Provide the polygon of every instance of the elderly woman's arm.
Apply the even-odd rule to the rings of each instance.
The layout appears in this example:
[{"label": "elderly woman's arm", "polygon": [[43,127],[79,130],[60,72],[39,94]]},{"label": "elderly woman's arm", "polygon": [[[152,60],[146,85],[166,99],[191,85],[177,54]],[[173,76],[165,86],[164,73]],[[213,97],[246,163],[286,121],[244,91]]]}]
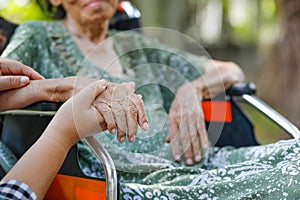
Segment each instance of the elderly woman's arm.
[{"label": "elderly woman's arm", "polygon": [[205,67],[205,74],[192,82],[192,87],[198,91],[196,92],[200,94],[205,98],[211,98],[223,92],[228,88],[234,83],[237,82],[241,82],[245,80],[245,76],[243,72],[239,66],[236,63],[232,62],[226,62],[214,60],[210,60]]},{"label": "elderly woman's arm", "polygon": [[183,153],[187,165],[192,165],[194,161],[199,162],[203,156],[201,150],[204,150],[208,148],[208,141],[206,129],[204,121],[204,117],[201,105],[202,98],[211,98],[224,91],[234,83],[243,81],[245,77],[241,69],[234,63],[210,60],[205,67],[205,71],[204,75],[189,83],[183,85],[177,90],[176,95],[171,107],[169,115],[169,133],[165,141],[171,142],[172,153],[175,159],[176,160],[180,160]]}]

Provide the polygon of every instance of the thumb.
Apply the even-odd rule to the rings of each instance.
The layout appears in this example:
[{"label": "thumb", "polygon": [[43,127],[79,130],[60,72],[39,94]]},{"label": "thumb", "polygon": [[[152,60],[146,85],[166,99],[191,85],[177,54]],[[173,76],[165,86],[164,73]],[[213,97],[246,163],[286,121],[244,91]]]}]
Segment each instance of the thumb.
[{"label": "thumb", "polygon": [[29,84],[29,78],[26,76],[1,76],[0,79],[0,91],[12,89],[19,88],[24,86],[28,84]]},{"label": "thumb", "polygon": [[74,98],[74,103],[77,104],[89,107],[96,98],[98,96],[106,89],[108,83],[104,80],[99,80],[101,81],[96,81],[92,83],[80,91]]}]

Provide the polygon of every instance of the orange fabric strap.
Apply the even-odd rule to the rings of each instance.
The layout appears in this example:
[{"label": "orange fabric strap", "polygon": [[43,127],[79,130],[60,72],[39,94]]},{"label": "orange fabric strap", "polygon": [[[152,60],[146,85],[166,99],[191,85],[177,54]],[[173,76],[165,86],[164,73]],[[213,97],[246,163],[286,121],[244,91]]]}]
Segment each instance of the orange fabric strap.
[{"label": "orange fabric strap", "polygon": [[231,104],[229,101],[204,101],[203,100],[202,105],[204,116],[204,118],[206,122],[230,122],[232,121],[232,117]]},{"label": "orange fabric strap", "polygon": [[55,178],[50,187],[45,197],[45,200],[57,200],[61,199],[80,200],[99,200],[106,199],[106,185],[105,181],[95,180],[90,179],[86,178],[82,178],[64,175],[58,174]]}]

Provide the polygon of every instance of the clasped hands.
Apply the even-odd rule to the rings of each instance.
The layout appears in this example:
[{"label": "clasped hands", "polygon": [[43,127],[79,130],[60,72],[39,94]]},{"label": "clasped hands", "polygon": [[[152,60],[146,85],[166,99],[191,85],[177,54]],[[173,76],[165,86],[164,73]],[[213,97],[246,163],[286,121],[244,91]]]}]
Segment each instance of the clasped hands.
[{"label": "clasped hands", "polygon": [[109,83],[104,80],[99,81],[92,81],[92,83],[85,87],[72,97],[67,100],[58,111],[53,119],[50,123],[47,129],[56,130],[56,133],[64,133],[66,134],[56,136],[51,130],[52,134],[47,137],[55,137],[64,142],[67,146],[75,144],[79,140],[83,138],[88,137],[108,129],[110,133],[117,134],[118,142],[124,142],[127,133],[128,141],[134,142],[136,137],[138,124],[143,129],[148,129],[148,123],[141,95],[134,93],[135,85],[133,82],[119,84]]}]

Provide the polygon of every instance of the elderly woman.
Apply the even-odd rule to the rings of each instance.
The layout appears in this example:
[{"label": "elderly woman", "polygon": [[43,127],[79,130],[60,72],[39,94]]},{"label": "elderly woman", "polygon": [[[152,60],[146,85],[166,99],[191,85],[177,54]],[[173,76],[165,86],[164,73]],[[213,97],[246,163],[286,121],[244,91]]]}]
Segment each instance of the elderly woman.
[{"label": "elderly woman", "polygon": [[[298,182],[298,170],[299,144],[293,140],[272,145],[239,149],[225,148],[221,149],[211,148],[204,158],[204,150],[208,149],[208,141],[205,129],[202,110],[198,103],[204,98],[213,96],[222,91],[233,83],[244,80],[244,75],[237,65],[231,62],[209,61],[206,57],[193,55],[188,53],[166,47],[155,40],[148,39],[137,33],[128,32],[121,34],[108,30],[108,24],[116,9],[117,0],[95,0],[91,1],[77,0],[44,0],[45,7],[56,13],[50,12],[61,20],[53,22],[32,21],[23,24],[18,28],[9,45],[4,52],[3,56],[19,60],[35,69],[47,78],[53,78],[79,75],[97,79],[104,78],[109,81],[115,82],[134,81],[138,87],[137,92],[142,94],[145,105],[150,121],[148,132],[139,132],[134,143],[127,143],[131,140],[126,138],[126,130],[120,126],[110,130],[121,133],[117,140],[109,134],[103,134],[97,135],[98,140],[104,145],[113,158],[118,171],[120,183],[120,198],[125,199],[200,199],[228,199],[269,197],[283,198],[297,196],[297,190],[292,190],[294,184]],[[80,160],[84,173],[100,177],[104,174],[101,166],[94,157],[89,154],[85,147],[81,145]],[[166,94],[164,89],[158,85],[166,86],[177,94],[175,99]],[[111,106],[111,102],[106,102],[97,108],[104,111]],[[168,117],[162,105],[171,104]],[[120,112],[121,118],[127,117],[124,113]],[[292,186],[285,188],[287,181]],[[121,99],[120,95],[115,95]]]}]

